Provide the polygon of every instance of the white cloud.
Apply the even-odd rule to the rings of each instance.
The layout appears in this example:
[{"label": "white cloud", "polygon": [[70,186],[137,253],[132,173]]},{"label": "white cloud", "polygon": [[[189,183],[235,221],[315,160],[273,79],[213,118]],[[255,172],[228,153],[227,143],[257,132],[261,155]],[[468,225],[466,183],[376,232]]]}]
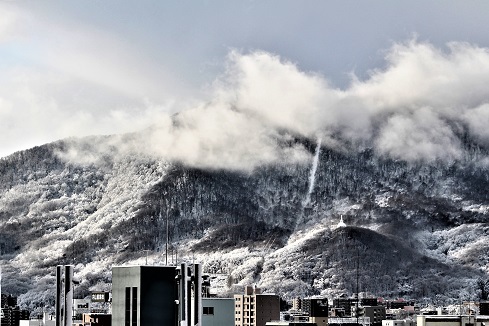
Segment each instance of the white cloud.
[{"label": "white cloud", "polygon": [[[297,136],[313,138],[320,137],[324,146],[332,147],[358,145],[373,147],[378,154],[408,161],[454,160],[463,156],[460,135],[466,132],[488,147],[489,136],[485,127],[489,122],[489,53],[487,49],[464,43],[450,43],[444,51],[430,44],[413,41],[401,44],[394,44],[387,54],[385,67],[371,72],[366,80],[353,80],[350,86],[342,90],[334,88],[321,75],[302,71],[294,64],[270,53],[259,51],[244,54],[231,50],[226,66],[226,73],[215,82],[205,101],[181,104],[170,100],[167,104],[152,104],[137,97],[146,88],[135,85],[141,80],[136,76],[133,80],[129,69],[117,72],[118,68],[132,61],[128,57],[117,59],[115,54],[124,49],[109,41],[104,45],[97,41],[78,61],[81,65],[72,67],[68,61],[77,58],[70,45],[62,47],[64,53],[69,53],[60,64],[60,71],[40,75],[26,74],[26,78],[18,78],[10,90],[0,90],[0,113],[3,125],[22,123],[26,125],[26,134],[35,133],[36,128],[50,130],[50,136],[120,133],[147,128],[143,133],[120,137],[120,141],[110,143],[111,149],[115,144],[121,153],[136,152],[182,162],[192,166],[249,170],[259,165],[292,162],[304,162],[308,156],[301,146],[285,146],[290,137]],[[115,99],[117,94],[125,95],[120,102],[112,102],[102,111],[96,110],[106,98],[102,92],[114,92],[109,98]],[[97,62],[96,49],[107,45],[118,50]],[[108,86],[101,89],[93,86],[100,70],[100,83]],[[89,38],[81,35],[81,45]],[[103,152],[108,144],[104,143],[99,150]],[[168,112],[177,112],[177,116],[170,116]],[[12,118],[12,111],[20,112]],[[54,65],[54,58],[47,61]]]},{"label": "white cloud", "polygon": [[17,150],[24,149],[65,137],[130,132],[143,129],[152,123],[155,114],[174,111],[174,98],[181,97],[184,92],[178,92],[179,86],[166,72],[134,47],[123,40],[101,30],[66,22],[51,21],[38,15],[33,15],[13,4],[9,6],[2,3],[0,7],[0,54],[2,58],[0,80],[0,158]]},{"label": "white cloud", "polygon": [[278,57],[264,52],[255,52],[248,55],[242,55],[236,52],[231,52],[229,59],[231,63],[227,75],[226,82],[231,87],[226,89],[229,103],[241,110],[259,119],[268,125],[275,128],[284,128],[304,135],[311,136],[318,132],[322,123],[316,119],[328,103],[328,101],[337,99],[337,92],[329,88],[326,81],[319,76],[302,72],[293,64],[282,60]]},{"label": "white cloud", "polygon": [[412,113],[392,115],[380,129],[380,133],[376,140],[375,145],[380,153],[398,159],[412,161],[433,161],[439,159],[452,161],[461,157],[461,152],[459,141],[448,125],[443,121],[431,110],[427,108],[421,108]]},{"label": "white cloud", "polygon": [[0,3],[0,45],[2,42],[6,42],[13,39],[17,34],[20,27],[19,24],[20,17],[18,12],[11,7],[4,4]]},{"label": "white cloud", "polygon": [[302,147],[289,148],[283,145],[285,136],[326,137],[325,146],[339,146],[343,144],[359,144],[373,147],[379,154],[406,161],[457,160],[463,152],[459,136],[464,129],[480,139],[487,140],[488,135],[485,126],[489,121],[488,105],[489,93],[482,85],[489,81],[489,55],[487,50],[465,44],[450,44],[447,54],[431,45],[413,42],[394,45],[387,57],[387,66],[382,70],[374,71],[369,79],[362,81],[356,80],[345,90],[334,89],[319,75],[300,71],[297,66],[274,55],[261,51],[244,54],[234,51],[230,52],[226,74],[216,82],[209,101],[180,112],[176,117],[166,116],[157,121],[142,143],[136,138],[129,144],[125,138],[124,151],[133,148],[143,149],[166,159],[180,161],[193,166],[249,170],[259,165],[303,161],[308,155]]},{"label": "white cloud", "polygon": [[489,120],[489,102],[475,108],[465,110],[462,116],[462,120],[467,123],[470,133],[485,146],[489,146],[489,130],[488,126]]}]

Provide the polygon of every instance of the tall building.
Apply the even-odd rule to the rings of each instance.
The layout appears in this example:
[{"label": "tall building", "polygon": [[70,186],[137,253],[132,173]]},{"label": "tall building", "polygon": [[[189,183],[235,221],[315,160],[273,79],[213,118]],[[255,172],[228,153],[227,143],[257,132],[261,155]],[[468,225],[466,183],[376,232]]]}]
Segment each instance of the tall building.
[{"label": "tall building", "polygon": [[112,325],[123,326],[158,326],[165,325],[172,326],[177,324],[178,314],[178,292],[176,282],[176,267],[162,266],[132,266],[128,267],[114,267],[112,270],[113,292],[112,313]]},{"label": "tall building", "polygon": [[327,298],[315,298],[313,299],[302,299],[302,309],[309,317],[309,322],[315,323],[318,326],[328,326],[328,317],[329,311],[328,306],[328,302]]},{"label": "tall building", "polygon": [[343,309],[341,310],[345,312],[343,317],[348,317],[352,316],[352,306],[356,306],[358,299],[354,298],[337,298],[333,300],[333,306],[334,308]]},{"label": "tall building", "polygon": [[56,269],[56,316],[55,320],[56,322],[56,326],[71,326],[73,322],[73,287],[74,265],[58,265]]},{"label": "tall building", "polygon": [[385,306],[363,306],[364,315],[370,318],[371,326],[380,326],[382,325],[382,321],[386,319],[386,311]]},{"label": "tall building", "polygon": [[4,326],[19,326],[20,322],[20,320],[28,320],[30,315],[30,314],[27,310],[22,310],[17,306],[14,307],[4,307],[3,310],[3,316],[1,320],[1,325]]},{"label": "tall building", "polygon": [[271,294],[261,294],[261,289],[247,286],[244,294],[234,295],[235,315],[235,326],[265,326],[267,322],[280,319],[280,299],[277,295]]}]

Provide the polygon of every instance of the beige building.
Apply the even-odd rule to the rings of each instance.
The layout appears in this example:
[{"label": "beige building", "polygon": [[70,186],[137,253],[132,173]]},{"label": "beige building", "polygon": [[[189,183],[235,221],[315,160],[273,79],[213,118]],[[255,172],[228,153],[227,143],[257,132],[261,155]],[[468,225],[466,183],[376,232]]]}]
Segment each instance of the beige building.
[{"label": "beige building", "polygon": [[235,326],[265,326],[267,322],[280,319],[280,300],[278,296],[273,294],[262,294],[260,289],[250,286],[246,286],[244,294],[234,295],[235,313]]}]

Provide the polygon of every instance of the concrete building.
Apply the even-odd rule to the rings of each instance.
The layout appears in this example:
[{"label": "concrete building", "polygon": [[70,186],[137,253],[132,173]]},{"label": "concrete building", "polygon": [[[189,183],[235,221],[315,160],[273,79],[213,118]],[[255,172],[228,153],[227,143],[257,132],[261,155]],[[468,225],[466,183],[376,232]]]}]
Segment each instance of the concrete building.
[{"label": "concrete building", "polygon": [[266,326],[316,326],[316,323],[311,322],[307,322],[289,321],[271,321],[266,323]]},{"label": "concrete building", "polygon": [[73,322],[74,324],[78,323],[82,325],[83,325],[83,315],[89,313],[91,310],[91,300],[89,299],[73,299]]},{"label": "concrete building", "polygon": [[42,319],[38,319],[20,320],[19,326],[55,326],[57,322],[53,319],[55,319],[53,315],[49,315],[48,313],[44,313],[42,317]]},{"label": "concrete building", "polygon": [[309,318],[308,322],[314,323],[318,326],[328,326],[328,317],[329,313],[328,304],[328,300],[325,298],[313,298],[311,299],[306,299],[302,300],[302,310],[307,314]]},{"label": "concrete building", "polygon": [[479,302],[479,314],[482,315],[489,315],[489,301],[483,301]]},{"label": "concrete building", "polygon": [[344,318],[329,318],[328,321],[328,325],[331,326],[341,326],[350,325],[355,326],[359,325],[366,326],[370,326],[370,321],[369,317],[357,317],[359,318],[353,317],[348,317]]},{"label": "concrete building", "polygon": [[112,317],[110,314],[90,313],[86,313],[88,314],[83,314],[83,326],[110,326],[112,325],[111,321]]},{"label": "concrete building", "polygon": [[271,294],[261,294],[261,289],[247,286],[243,295],[234,295],[235,312],[234,319],[234,326],[265,326],[267,322],[280,319],[280,299],[277,295]]},{"label": "concrete building", "polygon": [[176,283],[176,267],[162,266],[131,266],[129,267],[114,267],[112,270],[112,279],[113,283],[112,292],[113,297],[112,308],[112,325],[123,326],[156,326],[165,325],[172,326],[177,324],[178,312],[177,306],[178,298],[178,293]]},{"label": "concrete building", "polygon": [[364,316],[366,316],[370,318],[371,325],[374,326],[380,326],[382,325],[382,321],[386,319],[386,311],[385,306],[363,306]]},{"label": "concrete building", "polygon": [[202,316],[202,326],[230,326],[234,325],[234,298],[202,298],[202,307],[203,311]]},{"label": "concrete building", "polygon": [[412,320],[383,320],[382,322],[382,326],[414,326],[414,321]]},{"label": "concrete building", "polygon": [[17,306],[13,307],[6,307],[2,308],[3,316],[1,320],[1,326],[19,326],[21,320],[28,320],[30,315],[30,314],[27,310],[23,310],[21,309]]},{"label": "concrete building", "polygon": [[426,315],[417,315],[417,326],[482,326],[489,325],[489,316],[475,315]]},{"label": "concrete building", "polygon": [[352,316],[354,311],[353,312],[352,307],[356,307],[358,300],[359,299],[353,298],[337,298],[333,300],[333,308],[336,309],[339,313],[339,311],[343,311],[345,315],[341,316],[337,315],[339,317],[350,317]]},{"label": "concrete building", "polygon": [[71,326],[73,322],[73,295],[74,285],[73,281],[74,271],[74,265],[58,265],[56,269],[56,305],[55,309],[56,313],[55,322],[56,320],[56,326]]}]

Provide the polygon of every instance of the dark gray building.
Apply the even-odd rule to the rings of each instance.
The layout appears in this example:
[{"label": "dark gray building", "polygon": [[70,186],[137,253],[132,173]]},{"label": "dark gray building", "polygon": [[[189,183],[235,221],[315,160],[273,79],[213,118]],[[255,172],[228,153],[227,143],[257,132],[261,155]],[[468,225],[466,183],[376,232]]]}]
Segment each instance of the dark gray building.
[{"label": "dark gray building", "polygon": [[113,267],[112,272],[112,280],[113,284],[112,291],[113,295],[112,308],[112,325],[123,326],[158,326],[165,325],[172,326],[177,324],[178,314],[178,291],[175,279],[176,275],[176,268],[167,266],[132,266],[128,267]]},{"label": "dark gray building", "polygon": [[327,298],[313,298],[309,299],[302,299],[302,309],[309,317],[309,321],[314,323],[318,326],[324,326],[328,325],[328,314],[329,316],[328,302]]},{"label": "dark gray building", "polygon": [[365,316],[370,318],[370,322],[372,326],[380,326],[382,325],[382,321],[386,319],[386,311],[385,306],[363,306]]}]

